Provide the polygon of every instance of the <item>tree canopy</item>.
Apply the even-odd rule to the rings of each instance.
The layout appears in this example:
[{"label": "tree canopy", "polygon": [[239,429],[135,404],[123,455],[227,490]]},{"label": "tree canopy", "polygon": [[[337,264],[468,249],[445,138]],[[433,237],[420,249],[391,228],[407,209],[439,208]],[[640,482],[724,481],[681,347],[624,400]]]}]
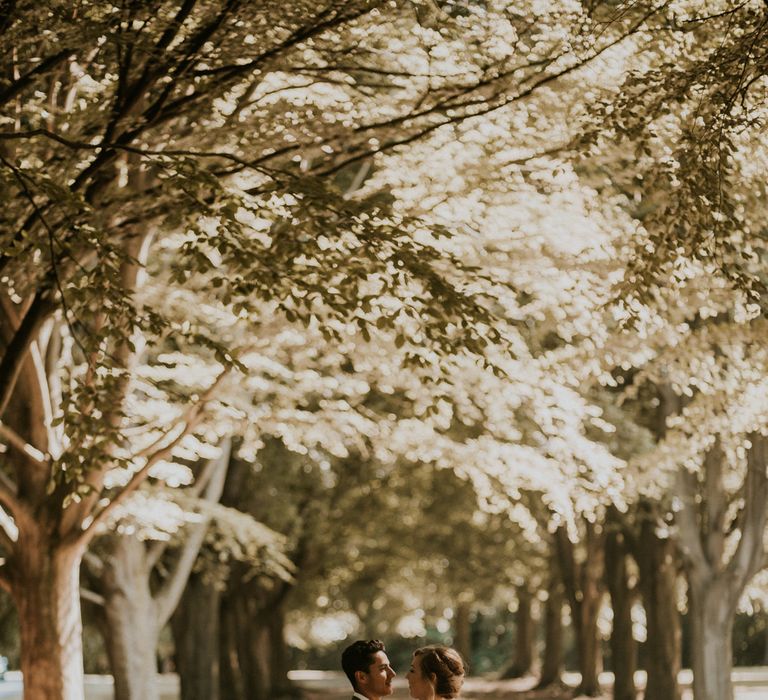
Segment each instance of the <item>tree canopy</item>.
[{"label": "tree canopy", "polygon": [[[657,540],[674,541],[701,636],[727,640],[738,600],[765,563],[766,489],[765,210],[766,8],[756,0],[507,3],[499,0],[359,0],[326,3],[211,0],[93,3],[0,2],[0,351],[0,548],[0,580],[17,602],[28,698],[80,698],[82,671],[77,573],[93,539],[123,522],[121,536],[145,525],[161,538],[175,529],[180,550],[142,545],[149,598],[162,589],[157,580],[194,535],[204,560],[220,559],[216,598],[233,620],[241,606],[277,629],[290,599],[298,619],[338,594],[362,621],[382,625],[377,600],[397,600],[402,613],[459,607],[509,594],[525,577],[542,587],[555,551],[579,636],[583,690],[592,693],[587,660],[602,600],[601,573],[612,531],[637,545],[647,516],[660,523]],[[728,667],[706,662],[695,650],[696,700],[729,698]],[[368,505],[391,517],[379,544],[375,523],[355,522],[353,512]],[[216,503],[201,464],[226,451]],[[176,529],[195,510],[212,529]],[[146,510],[160,499],[175,516],[169,524]],[[193,473],[207,503],[183,495]],[[429,595],[416,596],[401,582],[419,580]],[[654,574],[635,547],[641,579]],[[117,539],[101,542],[117,565]]]}]

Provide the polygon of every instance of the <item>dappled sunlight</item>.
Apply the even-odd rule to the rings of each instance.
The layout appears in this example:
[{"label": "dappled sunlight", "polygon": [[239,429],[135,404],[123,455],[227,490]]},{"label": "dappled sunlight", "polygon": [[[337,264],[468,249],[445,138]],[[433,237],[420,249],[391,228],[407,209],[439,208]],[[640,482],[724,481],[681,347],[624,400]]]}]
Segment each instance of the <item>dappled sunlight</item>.
[{"label": "dappled sunlight", "polygon": [[[406,697],[405,673],[415,649],[432,643],[454,647],[471,669],[461,699],[608,697],[674,700],[745,697],[767,679],[732,667],[765,664],[768,531],[768,276],[766,6],[758,0],[559,1],[541,0],[353,0],[325,5],[303,0],[100,3],[6,3],[0,18],[0,584],[0,669],[12,667],[0,693],[17,693],[23,670],[25,700],[82,700],[81,688],[120,700],[260,700],[349,698],[340,655],[355,638],[385,641],[352,671],[386,685],[397,670],[394,698]],[[464,672],[451,651],[436,655],[459,683]],[[427,689],[434,680],[415,663],[412,687]]]}]

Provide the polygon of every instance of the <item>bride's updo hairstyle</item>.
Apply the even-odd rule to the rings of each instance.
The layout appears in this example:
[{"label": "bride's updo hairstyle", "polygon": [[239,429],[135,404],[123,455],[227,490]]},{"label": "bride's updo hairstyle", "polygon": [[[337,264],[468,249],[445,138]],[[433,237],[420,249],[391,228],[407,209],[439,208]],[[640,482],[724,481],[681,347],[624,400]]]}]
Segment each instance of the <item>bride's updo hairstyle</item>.
[{"label": "bride's updo hairstyle", "polygon": [[462,686],[465,674],[464,662],[458,652],[451,648],[439,645],[432,645],[417,649],[414,653],[414,657],[419,656],[422,675],[434,682],[436,695],[448,699],[457,698]]}]

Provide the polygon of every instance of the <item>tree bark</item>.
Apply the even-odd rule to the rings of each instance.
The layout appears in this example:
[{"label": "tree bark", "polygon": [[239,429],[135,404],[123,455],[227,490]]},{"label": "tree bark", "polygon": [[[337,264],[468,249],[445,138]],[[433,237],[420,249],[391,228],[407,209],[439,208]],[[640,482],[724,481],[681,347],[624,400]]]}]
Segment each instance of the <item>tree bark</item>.
[{"label": "tree bark", "polygon": [[734,695],[731,677],[733,656],[732,651],[733,624],[738,598],[734,598],[731,582],[726,576],[719,576],[712,580],[696,582],[690,586],[690,602],[691,606],[693,691],[695,700],[733,700]]},{"label": "tree bark", "polygon": [[21,648],[20,666],[24,679],[24,700],[84,700],[81,618],[79,590],[79,566],[82,555],[81,545],[66,546],[54,543],[43,528],[27,525],[19,534],[9,581],[18,612]]},{"label": "tree bark", "polygon": [[465,661],[469,664],[471,660],[471,628],[470,615],[471,611],[469,602],[461,601],[456,605],[455,622],[455,633],[454,644],[457,650]]},{"label": "tree bark", "polygon": [[540,677],[537,688],[543,688],[560,683],[564,663],[563,656],[563,630],[562,619],[563,593],[561,576],[554,556],[551,566],[545,614],[544,652]]},{"label": "tree bark", "polygon": [[502,677],[507,678],[520,678],[530,673],[533,665],[534,645],[534,625],[532,609],[533,594],[524,586],[517,586],[518,607],[515,616],[515,637],[513,661]]},{"label": "tree bark", "polygon": [[269,679],[264,677],[264,672],[269,673],[269,660],[266,654],[269,642],[267,632],[253,603],[242,589],[235,594],[222,596],[221,616],[222,636],[221,697],[227,700],[264,700],[269,698]]},{"label": "tree bark", "polygon": [[172,631],[174,639],[176,668],[180,681],[180,700],[219,700],[220,673],[219,669],[220,645],[219,614],[220,594],[216,587],[207,583],[200,574],[192,574],[180,604],[172,618]]},{"label": "tree bark", "polygon": [[220,696],[226,700],[275,700],[286,697],[296,697],[298,693],[288,677],[288,652],[284,637],[284,596],[290,589],[290,584],[283,582],[275,588],[267,591],[257,585],[246,585],[222,595],[220,609],[221,613],[221,677]]},{"label": "tree bark", "polygon": [[602,669],[602,656],[597,628],[597,620],[602,600],[596,598],[592,598],[577,608],[576,631],[576,638],[581,680],[575,695],[583,695],[594,698],[602,693],[599,682],[599,674]]},{"label": "tree bark", "polygon": [[613,700],[635,700],[637,693],[634,677],[637,666],[637,644],[633,634],[632,609],[634,594],[630,584],[626,560],[628,553],[618,519],[615,513],[609,517],[608,530],[606,536],[605,577],[610,596],[613,613],[613,624],[610,642],[612,669],[614,676]]},{"label": "tree bark", "polygon": [[239,660],[240,656],[237,637],[238,617],[234,609],[232,596],[222,596],[220,608],[220,696],[226,700],[242,700],[246,697],[242,673]]},{"label": "tree bark", "polygon": [[114,680],[115,700],[158,700],[156,650],[160,630],[157,610],[149,585],[149,572],[146,567],[145,544],[132,536],[113,535],[110,563],[105,569],[103,585],[104,611],[108,633],[105,640]]},{"label": "tree bark", "polygon": [[240,630],[242,642],[240,647],[245,656],[241,656],[240,666],[245,672],[244,677],[248,700],[276,700],[273,692],[275,679],[274,675],[270,628],[270,622],[272,615],[272,610],[268,608],[262,608],[256,611],[256,600],[243,598],[238,601],[238,606],[242,611],[249,610],[248,618],[240,617],[251,620],[252,624]]},{"label": "tree bark", "polygon": [[[680,614],[677,608],[677,592],[676,587],[680,563],[676,540],[668,532],[669,528],[660,514],[658,505],[644,498],[639,502],[637,510],[637,536],[631,542],[634,557],[639,569],[639,586],[646,615],[646,641],[644,646],[647,675],[645,697],[661,700],[680,700],[681,694],[678,678],[681,667],[682,639]],[[659,402],[653,427],[657,440],[662,441],[668,432],[667,419],[682,410],[683,400],[667,385],[657,385]]]},{"label": "tree bark", "polygon": [[633,553],[639,569],[639,586],[646,615],[646,640],[644,648],[647,677],[645,696],[657,700],[680,700],[681,694],[678,678],[681,667],[681,623],[676,600],[677,596],[678,558],[675,541],[670,537],[661,537],[657,531],[658,518],[653,504],[643,501],[638,509],[639,525],[639,535]]},{"label": "tree bark", "polygon": [[256,628],[251,630],[249,637],[251,649],[251,658],[254,663],[252,668],[256,671],[251,677],[252,693],[248,696],[256,700],[271,700],[272,676],[272,670],[270,664],[271,659],[269,643],[270,644],[269,631],[262,621]]},{"label": "tree bark", "polygon": [[272,690],[275,697],[300,697],[301,695],[288,678],[290,667],[288,655],[288,649],[285,639],[285,613],[283,607],[280,605],[272,609],[268,624],[272,662]]},{"label": "tree bark", "polygon": [[585,550],[584,562],[576,563],[573,543],[569,539],[565,530],[561,527],[555,535],[559,556],[561,570],[575,630],[579,670],[581,674],[581,681],[575,695],[594,697],[600,695],[599,673],[602,669],[602,656],[597,626],[598,617],[603,600],[604,547],[604,533],[600,525],[588,522],[584,522],[585,534],[583,545]]},{"label": "tree bark", "polygon": [[750,445],[747,451],[747,471],[740,490],[743,502],[738,521],[740,536],[736,549],[730,556],[726,555],[726,528],[727,496],[723,483],[724,454],[717,440],[704,458],[701,480],[682,466],[678,472],[678,485],[681,498],[681,507],[677,514],[681,545],[688,568],[691,619],[693,627],[692,653],[694,678],[693,687],[695,700],[732,700],[732,639],[733,621],[739,599],[749,581],[765,564],[764,536],[768,515],[768,439],[756,432],[749,435]]},{"label": "tree bark", "polygon": [[[263,676],[263,670],[269,671],[268,661],[263,654],[263,646],[266,642],[265,634],[260,621],[256,616],[255,606],[250,604],[246,598],[241,596],[235,602],[236,617],[233,621],[239,659],[239,667],[241,671],[244,691],[244,700],[266,700],[269,686],[268,682]],[[242,620],[250,620],[251,624],[247,626],[242,625]]]},{"label": "tree bark", "polygon": [[[157,542],[151,547],[136,537],[114,534],[105,538],[110,549],[102,567],[100,589],[104,599],[105,639],[115,683],[115,700],[157,700],[159,696],[157,677],[156,651],[160,633],[178,604],[202,545],[208,525],[206,518],[188,529],[163,582],[155,591],[151,587],[152,571],[165,545]],[[224,441],[221,453],[216,459],[209,461],[200,478],[205,487],[204,499],[215,503],[220,498],[230,454],[230,441]]]},{"label": "tree bark", "polygon": [[[288,678],[289,664],[284,632],[285,618],[285,600],[296,582],[274,580],[267,586],[252,577],[249,564],[242,563],[233,567],[228,580],[227,588],[220,596],[220,697],[226,700],[275,700],[282,697],[296,697],[297,690]],[[247,496],[249,492],[248,481],[251,471],[251,464],[234,458],[228,471],[222,499],[224,505],[252,513]],[[299,573],[305,568],[307,552],[301,536],[291,559]]]}]

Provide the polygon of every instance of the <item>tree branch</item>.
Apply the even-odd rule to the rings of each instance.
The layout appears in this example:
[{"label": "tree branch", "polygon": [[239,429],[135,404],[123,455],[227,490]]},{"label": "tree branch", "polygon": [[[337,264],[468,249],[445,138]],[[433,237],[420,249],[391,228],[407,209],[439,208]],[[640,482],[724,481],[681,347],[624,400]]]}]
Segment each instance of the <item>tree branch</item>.
[{"label": "tree branch", "polygon": [[372,11],[375,3],[345,15],[336,15],[324,22],[302,27],[280,44],[269,49],[247,63],[226,66],[219,69],[211,69],[210,75],[215,77],[205,87],[183,96],[168,104],[160,111],[152,114],[152,121],[146,121],[126,135],[129,141],[134,139],[149,128],[174,118],[189,106],[229,88],[235,81],[244,75],[255,70],[264,63],[275,58],[288,49],[303,41],[318,35],[333,27],[353,20]]},{"label": "tree branch", "polygon": [[[219,467],[219,459],[212,459],[207,461],[199,477],[195,479],[193,485],[184,490],[184,494],[192,498],[197,498],[210,482]],[[146,558],[147,564],[147,568],[151,569],[156,565],[169,545],[169,541],[156,540],[150,545]],[[231,444],[227,449],[231,449]]]},{"label": "tree branch", "polygon": [[759,571],[767,554],[764,549],[764,535],[768,518],[768,439],[756,432],[749,435],[751,445],[747,453],[747,472],[743,487],[744,506],[740,519],[741,536],[734,554],[728,566],[730,572],[745,585],[753,575]]},{"label": "tree branch", "polygon": [[6,293],[0,293],[0,309],[4,316],[1,320],[0,325],[0,332],[2,336],[4,344],[8,344],[13,338],[14,333],[17,331],[20,321],[19,316],[13,304]]},{"label": "tree branch", "polygon": [[23,76],[11,83],[4,91],[0,92],[0,106],[5,105],[27,87],[37,76],[41,75],[54,68],[71,56],[75,54],[75,49],[67,48],[45,59]]},{"label": "tree branch", "polygon": [[572,615],[575,619],[578,615],[579,604],[580,582],[579,564],[576,562],[574,554],[574,546],[568,537],[567,531],[564,526],[560,526],[554,533],[554,543],[558,558],[560,571],[569,602],[572,607]]},{"label": "tree branch", "polygon": [[0,506],[0,545],[9,553],[15,551],[18,538],[18,529],[14,521],[5,509]]},{"label": "tree branch", "polygon": [[80,590],[80,597],[84,600],[86,600],[99,606],[104,607],[106,603],[105,598],[101,595],[97,593],[84,588],[81,585]]},{"label": "tree branch", "polygon": [[171,72],[169,76],[170,80],[156,100],[144,112],[143,119],[147,124],[151,124],[175,89],[178,81],[197,61],[195,60],[197,55],[207,42],[211,40],[231,12],[236,9],[241,0],[228,0],[219,12],[206,26],[202,27],[190,37],[182,48],[184,55]]},{"label": "tree branch", "polygon": [[692,568],[695,577],[708,577],[711,573],[711,568],[702,545],[697,515],[696,493],[697,477],[682,465],[677,470],[677,492],[681,507],[675,511],[675,519],[679,531],[678,543],[686,560]]},{"label": "tree branch", "polygon": [[101,577],[104,569],[104,563],[101,558],[90,550],[86,550],[83,555],[83,561],[86,565],[91,573],[96,577]]},{"label": "tree branch", "polygon": [[32,303],[7,348],[0,363],[0,417],[5,413],[12,396],[29,348],[38,332],[45,321],[55,309],[55,305],[48,296],[47,290],[42,290],[37,292]]},{"label": "tree branch", "polygon": [[[204,407],[211,398],[212,394],[230,370],[226,369],[217,378],[194,405],[189,408],[185,415],[173,429],[167,432],[151,445],[133,456],[132,460],[145,458],[146,462],[132,477],[126,485],[94,516],[92,521],[75,537],[86,544],[91,541],[95,535],[97,527],[105,520],[107,516],[145,481],[152,467],[159,461],[170,455],[174,448],[178,446],[184,437],[195,427],[202,417]],[[175,430],[176,434],[168,443],[162,444]]]},{"label": "tree branch", "polygon": [[21,452],[39,466],[44,467],[50,467],[50,460],[45,454],[35,447],[27,442],[10,427],[0,422],[0,436],[5,438],[14,448]]},{"label": "tree branch", "polygon": [[102,151],[109,150],[122,151],[142,156],[163,157],[218,158],[232,162],[258,171],[268,175],[271,171],[258,165],[262,159],[244,159],[232,153],[224,151],[199,151],[188,149],[155,149],[141,148],[118,142],[94,144],[83,141],[69,139],[53,131],[43,128],[38,128],[33,130],[10,132],[0,132],[0,140],[16,140],[43,136],[59,143],[73,150],[87,150]]},{"label": "tree branch", "polygon": [[127,86],[128,70],[127,64],[122,64],[119,75],[119,88],[116,95],[111,117],[101,140],[102,144],[112,140],[120,120],[131,111],[155,80],[165,73],[166,64],[160,63],[159,59],[176,36],[196,4],[198,0],[185,0],[154,46],[154,50],[150,51],[143,72],[132,86]]},{"label": "tree branch", "polygon": [[[166,623],[177,606],[204,541],[211,517],[205,517],[202,521],[192,526],[184,540],[182,550],[169,577],[155,596],[155,601],[161,626]],[[222,446],[222,452],[219,457],[211,461],[214,466],[208,475],[209,481],[205,489],[204,500],[214,503],[220,500],[230,459],[232,442],[231,438],[227,438]]]},{"label": "tree branch", "polygon": [[[14,499],[17,497],[18,489],[17,485],[8,477],[2,469],[0,469],[0,494],[4,490]],[[0,501],[2,501],[2,496],[0,496]]]},{"label": "tree branch", "polygon": [[724,456],[718,439],[705,456],[703,465],[704,475],[704,489],[702,500],[701,536],[703,540],[705,554],[713,570],[719,571],[723,564],[722,560],[725,544],[725,520],[727,508],[727,500],[722,477]]}]

